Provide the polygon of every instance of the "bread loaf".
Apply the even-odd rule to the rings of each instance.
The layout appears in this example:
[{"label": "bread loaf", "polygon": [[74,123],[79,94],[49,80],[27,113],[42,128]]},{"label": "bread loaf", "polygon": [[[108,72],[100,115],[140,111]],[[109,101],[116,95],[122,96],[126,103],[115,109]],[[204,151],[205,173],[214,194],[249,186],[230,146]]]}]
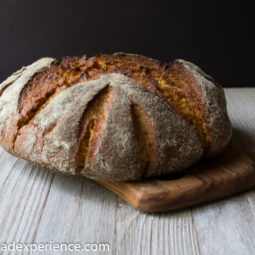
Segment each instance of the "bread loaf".
[{"label": "bread loaf", "polygon": [[111,180],[136,180],[141,178],[178,172],[182,171],[203,158],[215,156],[225,148],[231,138],[231,125],[227,114],[225,97],[223,89],[210,77],[194,64],[180,59],[164,64],[152,59],[134,54],[116,53],[107,55],[98,55],[91,58],[83,57],[66,57],[59,62],[52,58],[42,58],[32,64],[21,69],[12,75],[0,85],[0,142],[3,147],[12,154],[30,161],[46,169],[71,175],[78,174],[94,179]]}]

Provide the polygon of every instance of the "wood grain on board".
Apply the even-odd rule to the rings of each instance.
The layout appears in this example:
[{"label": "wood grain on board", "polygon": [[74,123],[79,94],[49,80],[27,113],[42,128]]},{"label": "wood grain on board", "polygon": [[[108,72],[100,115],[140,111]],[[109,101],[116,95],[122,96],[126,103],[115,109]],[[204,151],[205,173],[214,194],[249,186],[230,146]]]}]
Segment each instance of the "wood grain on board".
[{"label": "wood grain on board", "polygon": [[162,180],[160,177],[151,179],[132,182],[117,182],[97,181],[117,194],[134,207],[140,210],[148,212],[158,212],[178,209],[192,205],[198,204],[229,196],[251,188],[255,186],[255,170],[254,163],[250,158],[240,151],[231,146],[230,146],[216,158],[199,163],[195,166],[187,170],[184,175],[174,179],[170,179],[165,176]]}]

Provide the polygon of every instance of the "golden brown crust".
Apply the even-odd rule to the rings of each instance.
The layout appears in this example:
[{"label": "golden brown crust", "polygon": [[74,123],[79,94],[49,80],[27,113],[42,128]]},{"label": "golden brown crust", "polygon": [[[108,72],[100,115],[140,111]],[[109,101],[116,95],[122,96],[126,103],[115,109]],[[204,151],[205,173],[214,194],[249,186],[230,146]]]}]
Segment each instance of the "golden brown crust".
[{"label": "golden brown crust", "polygon": [[141,166],[142,172],[141,176],[146,176],[151,169],[155,168],[156,162],[158,157],[156,139],[156,131],[149,116],[148,115],[140,106],[132,102],[131,107],[131,112],[135,133],[137,141],[138,139],[139,149],[139,159],[141,163]]},{"label": "golden brown crust", "polygon": [[94,154],[102,137],[103,127],[105,121],[110,110],[111,105],[113,98],[113,87],[107,86],[94,97],[92,101],[90,101],[82,117],[80,129],[78,139],[76,155],[77,159],[77,173],[81,172],[83,168],[85,168],[87,163],[91,162],[95,156]]},{"label": "golden brown crust", "polygon": [[[81,174],[91,178],[117,180],[139,179],[143,176],[149,176],[183,170],[204,156],[214,155],[225,147],[231,137],[231,126],[226,111],[224,93],[221,87],[194,65],[180,59],[166,64],[138,55],[117,53],[119,54],[102,54],[88,59],[86,56],[64,58],[59,63],[50,59],[36,62],[27,70],[19,71],[0,85],[0,118],[7,115],[2,109],[7,109],[9,97],[14,97],[17,102],[17,113],[13,104],[8,124],[4,121],[0,122],[1,140],[2,145],[10,152],[54,171],[73,174]],[[18,91],[15,95],[15,84],[19,84]],[[24,72],[28,72],[27,77],[23,80]]]},{"label": "golden brown crust", "polygon": [[168,64],[162,64],[158,61],[134,55],[116,54],[111,55],[98,55],[88,60],[85,56],[81,57],[64,58],[60,63],[56,63],[42,71],[33,77],[22,91],[19,103],[19,110],[22,117],[18,124],[18,129],[27,124],[37,113],[41,109],[46,105],[50,98],[55,96],[67,88],[81,82],[99,78],[101,75],[109,73],[121,73],[137,81],[143,85],[149,90],[162,96],[174,109],[195,126],[202,143],[205,151],[209,150],[211,135],[211,131],[208,117],[204,109],[206,106],[200,89],[193,75],[186,70],[181,64],[176,61]]}]

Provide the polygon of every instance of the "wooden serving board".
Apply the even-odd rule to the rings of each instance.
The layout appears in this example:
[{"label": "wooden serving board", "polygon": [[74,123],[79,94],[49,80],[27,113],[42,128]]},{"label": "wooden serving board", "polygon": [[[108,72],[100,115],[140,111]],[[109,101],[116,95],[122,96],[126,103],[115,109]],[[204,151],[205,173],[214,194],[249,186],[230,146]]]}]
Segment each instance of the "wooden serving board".
[{"label": "wooden serving board", "polygon": [[201,162],[186,171],[182,176],[176,177],[161,177],[150,179],[145,179],[141,181],[116,182],[102,181],[96,181],[118,195],[134,207],[142,211],[149,212],[157,212],[174,210],[226,197],[251,188],[255,186],[255,171],[254,162],[246,155],[232,146],[230,146],[216,158]]}]

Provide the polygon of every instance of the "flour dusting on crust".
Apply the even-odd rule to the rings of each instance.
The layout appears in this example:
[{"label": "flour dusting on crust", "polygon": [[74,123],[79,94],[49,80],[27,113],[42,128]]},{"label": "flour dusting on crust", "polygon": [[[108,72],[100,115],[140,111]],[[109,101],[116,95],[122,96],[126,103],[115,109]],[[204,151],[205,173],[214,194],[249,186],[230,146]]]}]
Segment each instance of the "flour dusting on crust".
[{"label": "flour dusting on crust", "polygon": [[22,68],[4,81],[4,82],[0,84],[0,89],[2,89],[9,84],[12,84],[6,88],[2,94],[0,98],[0,141],[3,140],[3,134],[8,137],[8,133],[13,127],[13,123],[15,123],[19,118],[18,104],[21,91],[34,74],[40,71],[42,68],[50,66],[56,59],[50,58],[42,58],[30,65]]},{"label": "flour dusting on crust", "polygon": [[232,130],[230,121],[227,112],[226,101],[223,88],[214,82],[213,78],[203,72],[199,67],[192,63],[184,60],[179,59],[178,61],[184,65],[188,70],[190,70],[196,78],[203,94],[204,100],[207,104],[208,114],[214,135],[213,136],[210,150],[207,155],[208,157],[213,156],[223,150],[229,142],[232,134]]},{"label": "flour dusting on crust", "polygon": [[[194,125],[170,106],[165,99],[135,80],[123,74],[117,73],[103,74],[95,79],[72,85],[50,99],[37,113],[31,121],[19,129],[17,125],[20,118],[18,106],[21,92],[33,76],[44,68],[49,67],[56,61],[52,58],[43,58],[30,65],[21,69],[0,84],[0,140],[2,146],[13,154],[53,171],[73,175],[78,173],[93,179],[114,180],[136,180],[143,176],[142,162],[139,158],[140,145],[135,133],[133,118],[131,112],[132,105],[136,104],[145,112],[155,132],[153,138],[157,147],[157,157],[151,169],[147,171],[145,177],[167,174],[184,170],[202,158],[204,152],[201,140]],[[206,104],[206,109],[213,132],[210,149],[207,155],[212,156],[225,148],[231,136],[231,125],[227,114],[225,97],[223,89],[219,86],[197,66],[184,60],[176,60],[181,64],[194,76],[202,93],[202,99]],[[94,158],[86,163],[81,171],[77,171],[77,146],[83,115],[92,100],[109,85],[113,89],[114,95],[107,115],[102,125],[102,135],[94,150]],[[14,136],[16,140],[13,149],[10,145]],[[135,54],[115,53],[136,56],[142,56]]]}]

